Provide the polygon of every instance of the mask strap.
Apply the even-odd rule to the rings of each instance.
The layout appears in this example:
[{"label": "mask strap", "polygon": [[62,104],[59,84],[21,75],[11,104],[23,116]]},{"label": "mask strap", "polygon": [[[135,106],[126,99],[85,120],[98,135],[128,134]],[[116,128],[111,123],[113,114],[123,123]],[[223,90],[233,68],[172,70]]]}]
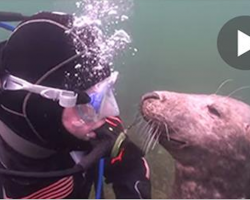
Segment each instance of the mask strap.
[{"label": "mask strap", "polygon": [[15,90],[13,91],[19,90],[23,90],[31,92],[37,94],[39,94],[45,98],[59,101],[60,106],[65,107],[74,107],[76,104],[77,98],[77,94],[71,91],[63,90],[44,86],[32,84],[20,78],[11,75],[8,75],[3,81],[2,89],[6,90]]}]

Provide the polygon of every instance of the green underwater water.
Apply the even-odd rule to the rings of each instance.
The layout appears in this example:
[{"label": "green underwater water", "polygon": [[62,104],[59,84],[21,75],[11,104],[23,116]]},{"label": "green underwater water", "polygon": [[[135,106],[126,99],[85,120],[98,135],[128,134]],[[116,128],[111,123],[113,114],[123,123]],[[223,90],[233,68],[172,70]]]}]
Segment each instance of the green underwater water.
[{"label": "green underwater water", "polygon": [[[235,17],[243,15],[250,15],[250,0],[213,0],[134,0],[134,5],[131,11],[131,16],[125,28],[132,37],[132,47],[139,50],[134,56],[129,49],[115,60],[115,67],[120,73],[120,77],[116,86],[117,99],[121,109],[121,114],[126,124],[131,123],[138,109],[138,105],[142,94],[155,90],[171,90],[179,92],[196,93],[202,93],[209,94],[214,93],[222,82],[228,79],[233,79],[234,81],[227,84],[219,91],[219,94],[225,95],[242,86],[250,85],[250,71],[243,71],[235,69],[227,65],[221,58],[217,50],[217,37],[220,30],[227,21]],[[147,155],[151,169],[151,173],[153,192],[153,198],[166,198],[169,196],[174,177],[174,163],[172,159],[165,150],[158,146],[155,150],[151,152]],[[29,15],[41,11],[59,11],[73,13],[76,9],[75,0],[0,0],[0,10],[18,12]],[[232,96],[245,102],[250,104],[250,90],[241,90]],[[9,32],[0,29],[0,41],[8,38]],[[106,191],[108,197],[113,197],[112,192],[109,185]]]}]

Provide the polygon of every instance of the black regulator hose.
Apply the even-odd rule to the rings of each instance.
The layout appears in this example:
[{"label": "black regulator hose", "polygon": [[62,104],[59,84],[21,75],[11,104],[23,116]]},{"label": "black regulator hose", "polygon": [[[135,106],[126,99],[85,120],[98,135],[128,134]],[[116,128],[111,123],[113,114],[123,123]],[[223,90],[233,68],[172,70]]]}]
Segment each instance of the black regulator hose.
[{"label": "black regulator hose", "polygon": [[2,176],[6,176],[24,178],[52,178],[60,178],[73,175],[76,174],[85,172],[88,169],[95,163],[96,163],[103,157],[107,155],[107,152],[111,151],[110,150],[110,142],[108,141],[102,141],[101,143],[97,143],[99,144],[87,155],[77,164],[72,168],[68,169],[55,171],[45,172],[27,172],[12,170],[0,168],[0,175]]},{"label": "black regulator hose", "polygon": [[78,173],[82,173],[86,170],[85,169],[81,167],[83,166],[75,165],[73,168],[59,171],[43,172],[26,172],[13,170],[5,169],[1,168],[0,171],[0,175],[2,176],[6,176],[24,178],[59,178],[68,176],[73,175]]},{"label": "black regulator hose", "polygon": [[23,15],[20,13],[12,12],[8,12],[0,11],[0,21],[9,22],[22,21],[28,18],[30,17],[28,16]]}]

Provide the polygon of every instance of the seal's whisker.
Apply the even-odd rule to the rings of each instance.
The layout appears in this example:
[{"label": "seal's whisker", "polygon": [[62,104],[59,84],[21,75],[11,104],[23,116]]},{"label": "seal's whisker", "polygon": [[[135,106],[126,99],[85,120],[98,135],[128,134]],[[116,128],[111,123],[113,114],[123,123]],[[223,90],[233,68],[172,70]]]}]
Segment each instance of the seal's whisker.
[{"label": "seal's whisker", "polygon": [[146,152],[148,152],[157,134],[157,131],[155,131],[152,135],[152,136],[149,141],[146,149]]},{"label": "seal's whisker", "polygon": [[169,130],[170,128],[173,133],[178,133],[178,129],[177,131],[176,128],[177,127],[171,126],[167,124],[168,131],[167,129],[167,131],[169,135]]},{"label": "seal's whisker", "polygon": [[155,148],[156,144],[160,143],[159,142],[159,138],[161,134],[159,131],[157,137],[155,140],[155,142],[152,148],[152,150]]},{"label": "seal's whisker", "polygon": [[150,143],[151,139],[154,138],[154,137],[156,130],[154,130],[155,124],[152,124],[151,127],[150,132],[147,134],[149,134],[145,143],[144,147],[144,151],[146,152]]},{"label": "seal's whisker", "polygon": [[145,132],[148,134],[144,137],[145,139],[143,143],[143,151],[145,152],[147,146],[149,141],[150,141],[151,138],[153,134],[153,128],[150,124],[149,126],[149,129]]},{"label": "seal's whisker", "polygon": [[140,125],[137,130],[138,132],[137,133],[140,137],[141,139],[145,134],[145,130],[147,130],[149,125],[147,123],[146,124],[144,120]]},{"label": "seal's whisker", "polygon": [[146,142],[147,138],[148,134],[147,136],[147,130],[148,132],[150,127],[149,123],[151,122],[146,122],[143,120],[141,120],[139,126],[137,128],[137,133],[139,136],[139,140],[142,147]]},{"label": "seal's whisker", "polygon": [[143,117],[140,111],[138,109],[135,115],[135,118],[143,119]]},{"label": "seal's whisker", "polygon": [[235,90],[225,97],[229,97],[235,93],[244,89],[250,89],[250,86],[245,86],[241,87]]},{"label": "seal's whisker", "polygon": [[137,110],[134,116],[134,118],[138,119],[139,117],[141,120],[142,116],[139,110]]},{"label": "seal's whisker", "polygon": [[148,134],[144,137],[145,139],[143,143],[143,152],[145,150],[146,146],[147,146],[150,139],[152,135],[153,128],[149,125],[147,130],[145,132]]},{"label": "seal's whisker", "polygon": [[139,136],[141,133],[142,128],[145,126],[144,122],[145,124],[144,120],[140,120],[138,124],[137,123],[136,131],[138,134]]},{"label": "seal's whisker", "polygon": [[143,116],[139,115],[141,114],[139,112],[136,116],[136,120],[143,120]]},{"label": "seal's whisker", "polygon": [[135,116],[135,117],[132,123],[130,123],[132,124],[128,126],[127,129],[128,130],[140,123],[143,122],[143,119],[140,115],[140,113],[137,113]]},{"label": "seal's whisker", "polygon": [[154,150],[156,146],[157,143],[158,145],[158,134],[157,136],[157,140],[156,138],[152,146],[151,150]]},{"label": "seal's whisker", "polygon": [[143,139],[147,134],[147,132],[150,126],[150,122],[146,122],[146,124],[144,121],[145,124],[141,130],[139,130],[139,134]]},{"label": "seal's whisker", "polygon": [[135,132],[138,133],[142,125],[142,121],[139,121],[137,125],[136,123],[135,130]]},{"label": "seal's whisker", "polygon": [[148,144],[145,152],[148,153],[153,141],[154,141],[155,138],[157,134],[159,129],[159,125],[158,125],[153,134],[152,135],[152,136]]},{"label": "seal's whisker", "polygon": [[142,125],[145,121],[142,119],[140,119],[137,125],[143,126]]},{"label": "seal's whisker", "polygon": [[167,124],[165,122],[164,124],[166,133],[168,141],[170,141],[170,137]]},{"label": "seal's whisker", "polygon": [[217,95],[218,94],[220,89],[224,86],[227,85],[225,84],[234,80],[232,79],[228,79],[224,81],[223,81],[217,89],[215,93],[213,94]]},{"label": "seal's whisker", "polygon": [[145,143],[143,147],[143,150],[146,154],[147,152],[146,151],[150,140],[151,140],[152,137],[149,137],[147,141]]},{"label": "seal's whisker", "polygon": [[153,142],[151,150],[154,150],[155,147],[158,142],[160,134],[159,127],[158,128],[154,137],[154,144]]}]

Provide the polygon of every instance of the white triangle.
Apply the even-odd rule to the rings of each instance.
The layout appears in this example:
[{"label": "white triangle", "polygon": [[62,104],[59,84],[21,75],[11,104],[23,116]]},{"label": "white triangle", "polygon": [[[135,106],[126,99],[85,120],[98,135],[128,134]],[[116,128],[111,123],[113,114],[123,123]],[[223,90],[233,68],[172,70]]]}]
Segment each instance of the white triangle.
[{"label": "white triangle", "polygon": [[246,34],[239,30],[237,32],[237,41],[238,45],[236,46],[238,46],[237,51],[237,55],[238,57],[244,54],[250,50],[250,36]]}]

